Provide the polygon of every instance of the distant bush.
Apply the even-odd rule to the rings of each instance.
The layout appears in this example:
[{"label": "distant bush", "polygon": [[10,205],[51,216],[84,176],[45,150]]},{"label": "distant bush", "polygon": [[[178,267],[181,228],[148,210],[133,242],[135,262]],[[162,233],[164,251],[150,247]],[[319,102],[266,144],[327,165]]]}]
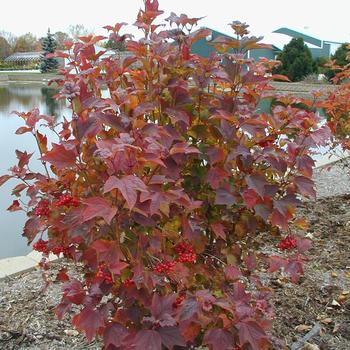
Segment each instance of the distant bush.
[{"label": "distant bush", "polygon": [[4,71],[8,70],[10,71],[23,70],[29,70],[38,69],[38,63],[32,63],[24,65],[17,65],[12,63],[8,63],[1,61],[0,62],[0,71]]}]

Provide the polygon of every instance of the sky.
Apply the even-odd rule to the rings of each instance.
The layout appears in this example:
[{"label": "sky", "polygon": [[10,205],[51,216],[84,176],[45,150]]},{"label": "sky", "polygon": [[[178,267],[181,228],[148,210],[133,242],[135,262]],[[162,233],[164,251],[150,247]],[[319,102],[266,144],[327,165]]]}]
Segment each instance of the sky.
[{"label": "sky", "polygon": [[[175,12],[177,14],[185,13],[190,17],[205,17],[199,24],[231,35],[231,28],[227,25],[234,20],[245,22],[250,25],[251,35],[264,36],[264,42],[281,47],[291,39],[271,32],[281,27],[287,27],[321,39],[339,42],[350,42],[350,0],[291,0],[287,1],[279,0],[201,0],[159,0],[160,8],[165,11],[165,15]],[[135,20],[138,10],[143,4],[143,0],[101,0],[97,1],[87,0],[58,0],[54,1],[34,0],[2,1],[0,13],[0,31],[7,31],[19,35],[30,32],[40,37],[45,35],[50,26],[51,32],[66,31],[69,25],[82,24],[97,34],[107,34],[102,26],[111,25],[122,21],[132,24]],[[126,32],[134,32],[132,28]]]}]

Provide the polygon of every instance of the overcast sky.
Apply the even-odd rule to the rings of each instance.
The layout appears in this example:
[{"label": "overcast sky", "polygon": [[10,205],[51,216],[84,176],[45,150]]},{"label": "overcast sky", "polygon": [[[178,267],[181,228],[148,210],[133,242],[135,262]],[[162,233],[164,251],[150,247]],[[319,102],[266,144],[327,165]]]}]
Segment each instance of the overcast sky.
[{"label": "overcast sky", "polygon": [[[160,7],[167,15],[172,11],[178,14],[184,13],[191,17],[207,16],[200,22],[200,26],[206,26],[230,34],[230,28],[226,25],[233,20],[239,20],[248,23],[251,27],[251,33],[257,36],[265,36],[264,42],[280,46],[285,43],[279,34],[270,34],[275,29],[284,26],[316,37],[320,39],[342,42],[350,41],[350,0],[292,0],[288,1],[278,0],[200,0],[159,0]],[[33,0],[1,1],[0,20],[0,30],[8,31],[18,35],[31,32],[40,37],[45,35],[47,28],[51,27],[51,32],[60,31],[66,31],[70,24],[82,24],[99,34],[105,34],[102,26],[122,21],[134,23],[138,10],[142,5],[142,0],[57,0],[53,1]]]}]

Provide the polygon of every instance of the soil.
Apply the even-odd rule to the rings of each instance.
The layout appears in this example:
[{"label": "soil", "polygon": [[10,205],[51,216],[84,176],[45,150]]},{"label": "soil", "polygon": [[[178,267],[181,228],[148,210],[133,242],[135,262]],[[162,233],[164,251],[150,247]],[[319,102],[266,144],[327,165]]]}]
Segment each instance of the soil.
[{"label": "soil", "polygon": [[[307,233],[313,242],[313,248],[306,254],[308,261],[305,262],[305,274],[298,284],[291,284],[281,273],[275,273],[267,284],[274,289],[275,318],[273,334],[277,340],[274,349],[294,349],[299,349],[303,347],[295,347],[295,343],[309,333],[313,326],[320,326],[321,330],[309,340],[303,349],[350,350],[350,195],[340,195],[306,203],[299,211],[299,216],[304,217],[311,223]],[[81,335],[72,328],[69,317],[59,322],[54,315],[54,308],[60,300],[60,284],[54,283],[43,293],[44,284],[40,271],[36,270],[0,281],[0,349],[6,350],[13,349],[51,350],[76,349],[101,349],[101,343],[97,341],[88,344]],[[52,264],[52,272],[57,272],[59,263],[62,267],[62,262]],[[81,273],[80,267],[75,265],[76,275]],[[264,249],[275,249],[268,242]]]}]

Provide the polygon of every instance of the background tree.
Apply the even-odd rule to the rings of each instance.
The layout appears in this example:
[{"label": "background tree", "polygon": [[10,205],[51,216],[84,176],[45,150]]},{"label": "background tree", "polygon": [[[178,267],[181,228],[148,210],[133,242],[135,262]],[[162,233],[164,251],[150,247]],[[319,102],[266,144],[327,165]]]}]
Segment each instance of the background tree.
[{"label": "background tree", "polygon": [[306,76],[314,71],[313,64],[312,56],[310,50],[304,42],[302,38],[293,38],[288,44],[284,46],[283,51],[278,55],[277,59],[281,61],[281,65],[275,69],[275,73],[280,74],[286,75],[292,81],[300,81]]},{"label": "background tree", "polygon": [[64,50],[65,48],[64,42],[69,40],[71,39],[68,33],[62,32],[63,31],[58,31],[54,33],[54,37],[56,41],[57,45],[57,49],[60,50]]},{"label": "background tree", "polygon": [[[350,62],[347,58],[348,48],[349,43],[343,43],[335,52],[331,57],[332,60],[335,61],[335,64],[341,67],[345,67],[346,65],[350,63]],[[332,80],[335,76],[340,70],[328,68],[328,70],[326,67],[325,74],[328,80]]]},{"label": "background tree", "polygon": [[85,26],[81,24],[78,24],[74,25],[70,25],[68,28],[68,34],[71,38],[76,39],[80,36],[84,36],[90,34],[91,34],[92,31],[85,27]]},{"label": "background tree", "polygon": [[15,52],[21,52],[40,51],[41,47],[39,40],[32,34],[31,33],[27,33],[25,34],[20,36],[16,39],[13,50]]},{"label": "background tree", "polygon": [[57,69],[59,64],[57,60],[54,58],[48,58],[47,55],[55,52],[57,45],[53,35],[50,32],[50,30],[48,30],[47,37],[43,39],[42,48],[44,52],[41,58],[40,72],[44,73],[53,71]]},{"label": "background tree", "polygon": [[113,39],[109,39],[109,40],[105,42],[103,46],[106,48],[118,51],[124,51],[126,50],[126,46],[124,41],[117,41]]},{"label": "background tree", "polygon": [[7,40],[4,37],[0,36],[0,61],[4,60],[5,58],[11,54],[11,47]]}]

